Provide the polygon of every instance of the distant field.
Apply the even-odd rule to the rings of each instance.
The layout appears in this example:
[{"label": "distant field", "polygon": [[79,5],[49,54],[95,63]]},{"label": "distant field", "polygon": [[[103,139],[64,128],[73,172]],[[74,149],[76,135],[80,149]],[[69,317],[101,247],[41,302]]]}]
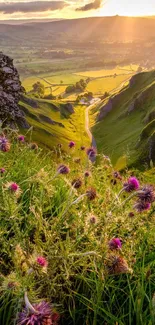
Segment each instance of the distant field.
[{"label": "distant field", "polygon": [[123,75],[115,77],[110,77],[97,79],[93,80],[89,83],[87,87],[87,91],[90,91],[97,95],[103,94],[105,92],[109,92],[118,87],[126,80],[132,76],[132,74],[128,75]]},{"label": "distant field", "polygon": [[[70,73],[71,74],[59,74],[55,75],[49,74],[37,76],[30,76],[32,77],[25,78],[22,80],[22,84],[25,88],[27,92],[28,91],[32,90],[32,86],[35,82],[40,81],[45,87],[49,87],[50,86],[49,83],[53,85],[56,84],[61,86],[59,87],[63,87],[66,88],[69,84],[73,84],[80,80],[81,78],[78,76],[74,74]],[[63,86],[64,83],[66,86]],[[62,84],[60,83],[63,82]]]},{"label": "distant field", "polygon": [[134,72],[138,69],[138,65],[134,65],[130,66],[123,66],[121,67],[117,66],[116,68],[112,69],[93,70],[91,71],[84,71],[76,73],[74,74],[81,76],[96,78],[110,75],[119,74],[126,74],[131,72],[132,74],[132,70]]},{"label": "distant field", "polygon": [[[115,69],[103,70],[98,70],[81,72],[73,73],[61,73],[53,74],[51,73],[41,74],[37,76],[34,75],[26,78],[23,78],[22,83],[27,92],[31,91],[33,84],[39,81],[45,86],[45,95],[51,94],[50,85],[52,89],[53,95],[58,96],[64,93],[67,86],[71,84],[75,84],[77,82],[82,78],[85,79],[88,77],[95,78],[90,81],[85,91],[91,91],[95,95],[100,95],[107,91],[108,92],[113,90],[118,87],[126,80],[132,76],[137,69],[138,66],[134,65],[132,66],[116,67]],[[78,93],[67,94],[64,98],[66,100],[72,100],[74,101],[77,97]],[[116,78],[113,74],[117,74]],[[109,74],[112,77],[108,77]]]}]

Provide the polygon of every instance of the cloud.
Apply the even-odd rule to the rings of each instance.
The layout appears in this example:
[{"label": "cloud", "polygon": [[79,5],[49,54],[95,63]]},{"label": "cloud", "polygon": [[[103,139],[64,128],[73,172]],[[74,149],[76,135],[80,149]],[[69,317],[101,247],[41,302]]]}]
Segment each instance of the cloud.
[{"label": "cloud", "polygon": [[4,14],[12,14],[18,12],[24,13],[37,12],[42,12],[49,11],[60,10],[69,5],[64,1],[32,1],[30,2],[13,2],[15,3],[8,2],[4,2],[0,3],[0,12]]},{"label": "cloud", "polygon": [[83,6],[76,9],[76,11],[85,11],[94,10],[100,8],[102,4],[102,0],[96,0]]}]

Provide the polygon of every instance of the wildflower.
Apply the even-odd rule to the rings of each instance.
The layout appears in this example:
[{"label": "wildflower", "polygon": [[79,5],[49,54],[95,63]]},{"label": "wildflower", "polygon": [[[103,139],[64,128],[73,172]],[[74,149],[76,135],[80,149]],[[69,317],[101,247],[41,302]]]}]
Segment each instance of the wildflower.
[{"label": "wildflower", "polygon": [[75,142],[71,141],[70,140],[69,147],[70,148],[76,147],[75,146]]},{"label": "wildflower", "polygon": [[35,143],[31,143],[30,148],[33,150],[38,150],[38,145]]},{"label": "wildflower", "polygon": [[138,211],[136,212],[140,212],[141,214],[141,212],[149,210],[151,207],[151,203],[139,200],[134,206],[134,208]]},{"label": "wildflower", "polygon": [[98,220],[96,216],[94,215],[89,215],[87,219],[87,223],[92,224],[92,225],[97,224]]},{"label": "wildflower", "polygon": [[8,140],[5,136],[1,136],[0,139],[0,150],[4,152],[8,152],[10,149],[10,144]]},{"label": "wildflower", "polygon": [[37,304],[31,305],[27,297],[27,295],[25,295],[25,303],[26,305],[22,312],[19,313],[18,322],[17,324],[20,325],[58,325],[59,317],[60,316],[56,313],[52,312],[52,310],[50,304],[44,301],[41,302]]},{"label": "wildflower", "polygon": [[73,187],[77,189],[81,187],[82,185],[82,180],[80,179],[74,179],[71,184],[72,184]]},{"label": "wildflower", "polygon": [[18,141],[24,143],[25,141],[25,137],[23,135],[19,135],[18,137]]},{"label": "wildflower", "polygon": [[22,191],[20,187],[17,183],[13,182],[9,182],[5,185],[6,189],[8,189],[11,193],[16,195],[16,197],[19,197],[21,195]]},{"label": "wildflower", "polygon": [[93,147],[89,147],[91,148],[88,148],[86,152],[89,158],[95,158],[96,156],[96,149]]},{"label": "wildflower", "polygon": [[59,174],[68,174],[70,171],[69,167],[65,165],[63,165],[63,164],[59,166],[57,170]]},{"label": "wildflower", "polygon": [[88,171],[85,171],[84,175],[86,178],[90,176],[92,174]]},{"label": "wildflower", "polygon": [[9,188],[12,192],[16,192],[19,188],[18,184],[16,183],[11,183],[9,187]]},{"label": "wildflower", "polygon": [[121,180],[122,180],[122,177],[118,171],[116,171],[113,173],[113,177],[118,179]]},{"label": "wildflower", "polygon": [[133,212],[129,212],[128,216],[130,217],[134,217],[134,213]]},{"label": "wildflower", "polygon": [[119,256],[111,255],[108,259],[106,263],[106,268],[109,275],[116,275],[126,273],[128,273],[130,270],[128,266],[128,264],[127,262],[123,257]]},{"label": "wildflower", "polygon": [[114,238],[110,240],[109,243],[109,247],[111,250],[116,249],[121,249],[122,245],[121,240],[118,238]]},{"label": "wildflower", "polygon": [[155,192],[153,186],[149,185],[145,185],[138,193],[138,197],[141,201],[145,203],[145,202],[152,203],[155,201]]},{"label": "wildflower", "polygon": [[88,198],[90,201],[95,199],[97,195],[96,192],[97,191],[93,188],[89,188],[86,192],[86,194]]},{"label": "wildflower", "polygon": [[18,285],[18,283],[16,282],[11,281],[9,282],[8,283],[8,287],[7,285],[8,289],[15,289]]},{"label": "wildflower", "polygon": [[5,168],[0,168],[0,173],[1,175],[5,173],[6,172]]},{"label": "wildflower", "polygon": [[85,150],[85,146],[81,146],[81,151],[84,151]]},{"label": "wildflower", "polygon": [[138,190],[139,188],[139,182],[137,178],[135,177],[130,177],[128,180],[128,182],[124,184],[124,190],[127,192],[131,192],[135,190]]},{"label": "wildflower", "polygon": [[47,267],[48,263],[46,259],[47,258],[42,257],[44,256],[41,256],[37,257],[37,258],[36,262],[42,267]]}]

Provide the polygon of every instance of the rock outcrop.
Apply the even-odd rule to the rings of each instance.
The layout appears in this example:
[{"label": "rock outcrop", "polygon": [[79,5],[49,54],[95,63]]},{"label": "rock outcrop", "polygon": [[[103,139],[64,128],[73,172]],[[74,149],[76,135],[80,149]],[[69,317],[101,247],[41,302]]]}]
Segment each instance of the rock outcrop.
[{"label": "rock outcrop", "polygon": [[9,57],[0,52],[0,121],[3,127],[7,125],[12,128],[13,128],[17,125],[19,125],[24,128],[28,128],[29,126],[25,119],[24,113],[21,111],[18,105],[19,100],[21,95],[24,90],[24,89],[21,85],[17,69],[15,68],[13,64],[13,60]]},{"label": "rock outcrop", "polygon": [[65,109],[68,113],[73,114],[74,113],[74,109],[72,104],[70,103],[66,103],[64,106]]}]

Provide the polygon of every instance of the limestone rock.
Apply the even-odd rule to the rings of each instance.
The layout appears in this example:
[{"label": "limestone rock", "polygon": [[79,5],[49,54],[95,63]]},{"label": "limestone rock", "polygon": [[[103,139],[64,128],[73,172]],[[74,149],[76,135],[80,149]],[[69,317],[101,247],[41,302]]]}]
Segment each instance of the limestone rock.
[{"label": "limestone rock", "polygon": [[21,126],[24,127],[28,128],[29,126],[25,119],[24,113],[21,110],[18,105],[22,92],[23,93],[24,89],[21,85],[17,69],[15,68],[13,64],[13,60],[9,57],[0,52],[0,119],[2,122],[2,126],[3,126],[7,125],[11,127],[15,127],[16,124]]}]

